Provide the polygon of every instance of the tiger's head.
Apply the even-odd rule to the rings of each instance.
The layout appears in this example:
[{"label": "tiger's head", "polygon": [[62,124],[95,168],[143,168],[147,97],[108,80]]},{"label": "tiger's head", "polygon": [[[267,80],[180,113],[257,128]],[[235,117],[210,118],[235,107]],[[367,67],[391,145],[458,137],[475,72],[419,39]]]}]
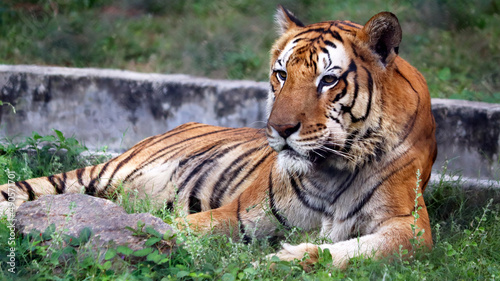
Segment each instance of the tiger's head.
[{"label": "tiger's head", "polygon": [[[271,51],[270,93],[268,99],[268,118],[266,132],[269,144],[278,154],[278,166],[286,171],[297,174],[307,173],[315,164],[324,163],[339,169],[354,169],[367,162],[381,156],[397,143],[400,137],[398,121],[382,122],[388,115],[384,107],[393,106],[397,111],[398,105],[383,104],[392,101],[387,95],[400,95],[399,104],[404,100],[391,79],[397,69],[395,60],[402,60],[397,56],[402,34],[398,19],[392,13],[384,12],[375,15],[363,26],[346,21],[328,21],[305,26],[289,11],[281,7],[277,11],[276,19],[282,35],[275,43]],[[409,99],[408,103],[414,106],[414,99]]]}]

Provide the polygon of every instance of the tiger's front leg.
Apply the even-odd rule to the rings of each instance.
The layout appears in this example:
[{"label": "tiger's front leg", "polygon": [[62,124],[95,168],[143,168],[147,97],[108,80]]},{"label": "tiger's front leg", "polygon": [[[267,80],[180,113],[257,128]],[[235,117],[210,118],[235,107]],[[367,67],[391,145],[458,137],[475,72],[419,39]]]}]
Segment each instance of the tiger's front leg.
[{"label": "tiger's front leg", "polygon": [[[372,258],[378,258],[387,257],[397,252],[400,248],[410,250],[412,249],[411,239],[415,237],[410,225],[414,224],[414,219],[411,215],[404,217],[395,217],[388,220],[379,226],[378,230],[374,233],[331,244],[327,244],[317,245],[309,243],[304,243],[297,245],[284,244],[283,249],[274,255],[270,255],[270,257],[275,256],[285,261],[302,260],[301,264],[305,269],[319,260],[319,249],[323,250],[328,249],[332,257],[333,266],[342,269],[346,268],[350,259],[355,257]],[[424,207],[420,212],[420,218],[416,225],[417,229],[416,233],[423,229],[423,235],[417,239],[423,239],[421,246],[431,248],[432,244],[432,240],[427,211]]]}]

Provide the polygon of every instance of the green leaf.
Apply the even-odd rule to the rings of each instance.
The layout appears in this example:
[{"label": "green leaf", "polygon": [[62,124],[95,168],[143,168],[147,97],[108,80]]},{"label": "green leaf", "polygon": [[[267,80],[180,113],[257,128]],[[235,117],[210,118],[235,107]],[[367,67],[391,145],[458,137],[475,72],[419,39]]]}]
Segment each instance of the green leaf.
[{"label": "green leaf", "polygon": [[150,238],[145,242],[145,246],[151,246],[157,243],[163,239],[161,239],[156,237],[152,237]]},{"label": "green leaf", "polygon": [[125,226],[126,229],[132,232],[134,236],[142,235],[142,231],[140,230],[138,230],[128,226]]},{"label": "green leaf", "polygon": [[119,246],[118,246],[116,250],[117,250],[117,252],[122,254],[126,256],[127,256],[133,253],[133,250],[126,246],[121,245]]},{"label": "green leaf", "polygon": [[163,236],[156,230],[151,226],[146,226],[145,231],[147,233],[157,237],[162,238]]},{"label": "green leaf", "polygon": [[221,280],[224,281],[233,281],[235,280],[235,276],[233,276],[233,275],[229,273],[225,273],[222,277]]},{"label": "green leaf", "polygon": [[140,220],[137,222],[137,228],[138,230],[142,230],[142,229],[145,225],[145,223]]},{"label": "green leaf", "polygon": [[280,260],[278,256],[274,255],[275,256],[272,256],[270,261],[273,262],[280,262]]},{"label": "green leaf", "polygon": [[66,247],[62,250],[62,252],[63,254],[75,256],[77,253],[77,251],[72,247],[68,247],[70,246]]},{"label": "green leaf", "polygon": [[184,271],[180,271],[177,273],[177,277],[180,278],[184,277],[189,275],[189,272]]},{"label": "green leaf", "polygon": [[248,274],[250,275],[254,275],[258,272],[252,267],[250,267],[243,270],[243,271]]},{"label": "green leaf", "polygon": [[66,242],[70,245],[76,247],[81,245],[81,240],[79,238],[69,235],[67,235],[65,239]]},{"label": "green leaf", "polygon": [[89,241],[92,234],[92,230],[88,227],[84,227],[80,232],[80,234],[79,238],[82,244],[87,243]]},{"label": "green leaf", "polygon": [[105,255],[105,259],[108,260],[112,259],[113,258],[117,255],[117,253],[116,249],[109,248],[111,249],[108,249]]},{"label": "green leaf", "polygon": [[112,265],[110,261],[106,261],[102,266],[101,268],[104,270],[107,270],[112,267],[110,266]]},{"label": "green leaf", "polygon": [[63,142],[65,141],[65,138],[62,132],[58,130],[54,129],[53,130],[57,135],[60,141]]},{"label": "green leaf", "polygon": [[163,238],[163,240],[167,240],[168,241],[174,238],[176,235],[172,230],[168,230],[168,231],[164,233]]},{"label": "green leaf", "polygon": [[158,250],[155,250],[155,251],[149,254],[148,254],[146,259],[147,261],[151,261],[157,263],[165,256],[160,255],[158,252]]},{"label": "green leaf", "polygon": [[134,252],[133,253],[134,256],[138,257],[142,257],[146,256],[152,252],[154,250],[151,248],[143,248],[145,249],[138,250]]},{"label": "green leaf", "polygon": [[42,136],[40,136],[37,132],[33,131],[32,133],[32,137],[35,141],[42,138]]}]

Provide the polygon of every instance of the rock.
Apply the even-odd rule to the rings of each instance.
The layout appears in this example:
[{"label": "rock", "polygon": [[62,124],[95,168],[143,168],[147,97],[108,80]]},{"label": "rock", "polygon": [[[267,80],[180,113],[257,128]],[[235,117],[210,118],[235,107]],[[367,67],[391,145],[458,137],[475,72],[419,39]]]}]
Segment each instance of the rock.
[{"label": "rock", "polygon": [[[171,227],[160,219],[148,213],[134,214],[127,214],[123,208],[108,200],[81,194],[65,194],[61,195],[49,195],[43,196],[37,200],[24,203],[18,209],[16,213],[16,230],[26,236],[36,230],[43,233],[49,227],[55,227],[55,233],[61,233],[66,236],[78,237],[90,228],[91,233],[89,243],[101,261],[108,248],[123,245],[135,251],[145,248],[144,242],[149,238],[145,236],[134,236],[132,231],[126,227],[137,229],[138,222],[142,220],[146,227],[150,226],[162,235],[168,232],[172,238],[174,231]],[[163,240],[156,244],[162,253],[170,253],[175,244],[175,239],[167,241]],[[67,242],[62,246],[67,246]]]}]

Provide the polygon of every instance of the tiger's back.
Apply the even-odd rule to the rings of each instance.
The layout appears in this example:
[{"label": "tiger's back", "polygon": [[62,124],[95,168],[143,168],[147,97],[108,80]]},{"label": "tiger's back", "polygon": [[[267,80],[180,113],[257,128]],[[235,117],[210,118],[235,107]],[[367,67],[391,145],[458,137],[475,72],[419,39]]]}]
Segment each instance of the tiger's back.
[{"label": "tiger's back", "polygon": [[[102,197],[114,197],[118,187],[122,187],[125,192],[137,190],[142,197],[146,196],[153,201],[172,206],[175,200],[182,210],[192,213],[217,208],[231,201],[251,183],[259,171],[269,166],[275,152],[267,146],[264,133],[260,130],[249,128],[226,128],[194,123],[187,123],[166,133],[147,138],[134,146],[124,153],[104,163],[58,174],[14,183],[19,191],[15,197],[18,205],[27,200],[33,200],[44,194],[82,193]],[[8,184],[0,186],[4,201],[8,199]]]}]

